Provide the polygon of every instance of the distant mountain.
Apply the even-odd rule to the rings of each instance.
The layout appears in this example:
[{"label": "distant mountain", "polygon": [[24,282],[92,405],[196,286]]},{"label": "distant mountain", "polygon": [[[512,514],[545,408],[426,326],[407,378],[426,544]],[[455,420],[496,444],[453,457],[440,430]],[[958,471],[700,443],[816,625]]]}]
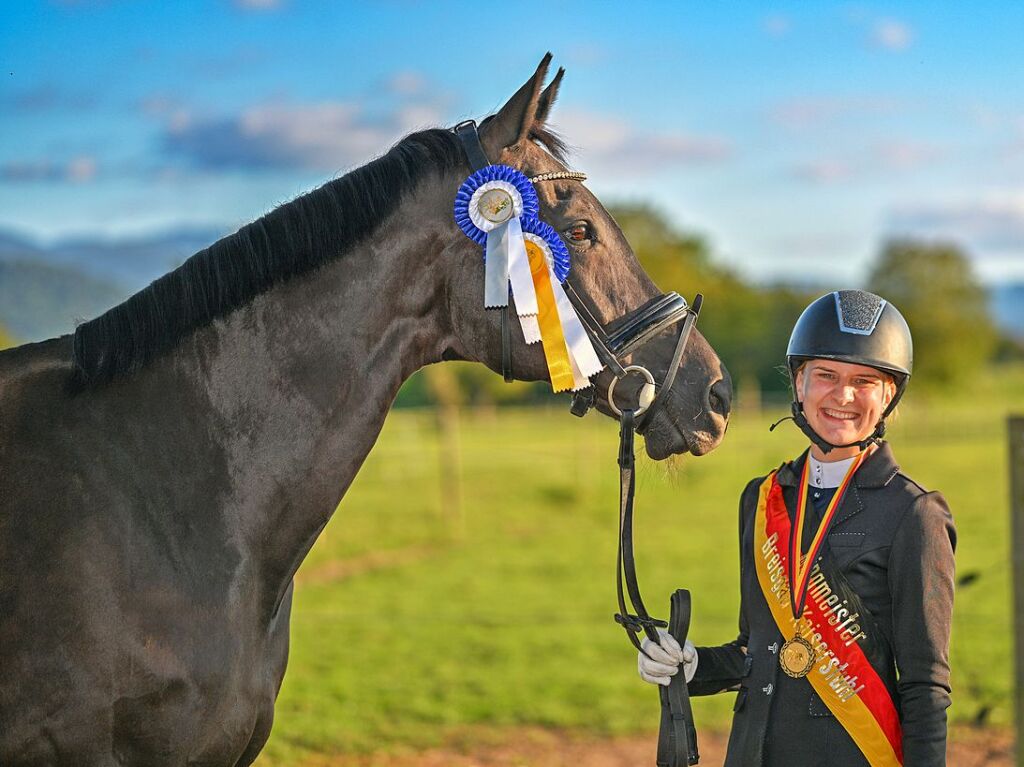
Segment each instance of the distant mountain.
[{"label": "distant mountain", "polygon": [[20,257],[34,255],[40,252],[39,246],[26,238],[10,231],[0,230],[0,259],[2,259],[4,254],[14,254]]},{"label": "distant mountain", "polygon": [[990,305],[993,317],[1001,329],[1019,339],[1024,340],[1024,283],[1018,283],[991,287],[990,292]]},{"label": "distant mountain", "polygon": [[0,323],[18,343],[42,340],[73,332],[76,322],[94,317],[123,300],[130,292],[112,282],[89,276],[74,268],[31,261],[0,261]]},{"label": "distant mountain", "polygon": [[77,321],[94,317],[178,266],[190,256],[218,240],[225,233],[219,230],[190,228],[157,233],[143,237],[120,238],[88,237],[66,238],[50,244],[42,244],[16,232],[0,229],[0,324],[20,342],[30,342],[72,332]]},{"label": "distant mountain", "polygon": [[[67,238],[46,246],[16,232],[0,229],[0,324],[6,327],[21,341],[38,340],[74,330],[73,320],[92,317],[142,288],[158,277],[175,268],[190,256],[221,238],[227,232],[215,229],[185,228],[129,238],[87,237]],[[1001,330],[1024,340],[1024,282],[990,287],[990,309]],[[790,286],[811,293],[820,293],[830,289],[811,282],[786,281]]]},{"label": "distant mountain", "polygon": [[158,277],[175,268],[196,252],[208,246],[224,235],[222,230],[192,228],[163,232],[143,237],[120,238],[88,237],[67,238],[48,245],[42,245],[14,232],[0,230],[0,262],[23,261],[43,262],[54,266],[69,267],[81,273],[106,281],[116,282],[130,292],[140,289]]}]

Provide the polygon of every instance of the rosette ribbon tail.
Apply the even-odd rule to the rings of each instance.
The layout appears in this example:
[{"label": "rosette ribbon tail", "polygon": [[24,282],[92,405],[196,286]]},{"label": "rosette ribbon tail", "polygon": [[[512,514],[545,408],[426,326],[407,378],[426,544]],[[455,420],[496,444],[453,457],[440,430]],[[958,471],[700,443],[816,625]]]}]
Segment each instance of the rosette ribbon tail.
[{"label": "rosette ribbon tail", "polygon": [[571,302],[558,281],[554,279],[552,286],[556,304],[565,339],[573,365],[574,381],[572,389],[578,391],[590,385],[589,379],[600,371],[603,366]]},{"label": "rosette ribbon tail", "polygon": [[[508,306],[509,284],[510,236],[509,227],[512,220],[496,227],[487,233],[486,238],[485,263],[485,291],[484,300],[485,308],[495,308]],[[519,220],[513,219],[517,225]]]},{"label": "rosette ribbon tail", "polygon": [[536,322],[544,352],[551,384],[554,393],[573,389],[576,382],[573,363],[566,342],[557,308],[554,287],[557,283],[543,251],[534,243],[530,242],[526,246],[538,307]]},{"label": "rosette ribbon tail", "polygon": [[520,219],[514,218],[504,224],[508,232],[509,249],[508,254],[508,277],[515,302],[516,312],[521,317],[536,316],[538,312],[538,303],[532,274],[530,261],[526,251],[526,246]]}]

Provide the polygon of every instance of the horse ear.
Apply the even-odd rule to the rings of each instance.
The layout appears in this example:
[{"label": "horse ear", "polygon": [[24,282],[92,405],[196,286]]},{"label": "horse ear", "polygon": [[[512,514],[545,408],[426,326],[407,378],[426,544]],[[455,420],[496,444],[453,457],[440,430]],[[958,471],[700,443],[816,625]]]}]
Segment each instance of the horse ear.
[{"label": "horse ear", "polygon": [[560,67],[550,84],[544,89],[539,98],[538,105],[535,117],[535,122],[542,125],[546,122],[552,107],[557,98],[561,81],[565,72],[564,68]]},{"label": "horse ear", "polygon": [[535,122],[541,95],[541,90],[552,56],[549,51],[544,57],[533,75],[509,100],[502,108],[481,127],[481,139],[488,156],[496,158],[503,149],[527,138]]}]

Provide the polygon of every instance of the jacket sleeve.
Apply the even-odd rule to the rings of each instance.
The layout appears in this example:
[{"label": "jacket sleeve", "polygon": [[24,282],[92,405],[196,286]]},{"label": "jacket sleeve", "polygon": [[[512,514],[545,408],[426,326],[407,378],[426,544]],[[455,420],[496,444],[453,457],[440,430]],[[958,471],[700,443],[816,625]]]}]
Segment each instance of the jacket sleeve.
[{"label": "jacket sleeve", "polygon": [[761,480],[757,479],[749,483],[741,496],[739,512],[739,539],[741,596],[739,615],[739,634],[734,641],[718,646],[697,647],[698,661],[694,677],[687,685],[690,696],[709,695],[738,688],[747,671],[747,649],[749,633],[743,602],[742,592],[746,563],[743,548],[745,525],[748,519],[752,517],[753,506]]},{"label": "jacket sleeve", "polygon": [[905,764],[923,767],[946,764],[946,710],[950,704],[949,638],[953,603],[956,530],[946,502],[940,493],[932,492],[919,495],[905,514],[895,534],[889,560],[888,578],[892,604],[894,653],[897,666]]}]

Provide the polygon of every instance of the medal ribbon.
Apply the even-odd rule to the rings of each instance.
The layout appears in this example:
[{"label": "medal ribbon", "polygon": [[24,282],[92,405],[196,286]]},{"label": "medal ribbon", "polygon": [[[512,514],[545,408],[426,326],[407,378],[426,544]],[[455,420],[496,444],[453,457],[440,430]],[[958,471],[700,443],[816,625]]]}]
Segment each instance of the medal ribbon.
[{"label": "medal ribbon", "polygon": [[864,449],[851,465],[828,505],[808,549],[806,557],[802,556],[802,547],[804,523],[806,515],[810,459],[810,453],[806,458],[801,477],[795,520],[790,533],[790,583],[791,605],[795,619],[801,618],[806,600],[806,590],[812,564],[815,560],[834,517],[839,504],[854,474],[870,451]]},{"label": "medal ribbon", "polygon": [[814,663],[806,678],[814,690],[854,741],[871,767],[899,767],[903,764],[901,727],[898,710],[885,684],[865,654],[849,621],[839,622],[814,599],[810,599],[802,620],[798,620],[789,609],[790,598],[786,581],[786,557],[778,544],[791,539],[791,524],[781,488],[773,471],[762,483],[759,491],[754,523],[753,555],[758,582],[770,612],[785,642],[799,636],[810,645],[814,653]]}]

